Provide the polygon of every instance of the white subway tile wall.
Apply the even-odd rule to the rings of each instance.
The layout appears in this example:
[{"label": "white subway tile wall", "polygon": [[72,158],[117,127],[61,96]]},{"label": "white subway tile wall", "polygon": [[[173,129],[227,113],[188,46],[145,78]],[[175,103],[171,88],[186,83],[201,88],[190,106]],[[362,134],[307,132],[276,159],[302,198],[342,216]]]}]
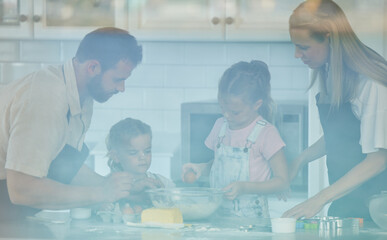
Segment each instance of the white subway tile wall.
[{"label": "white subway tile wall", "polygon": [[[300,61],[294,58],[294,46],[289,42],[278,43],[260,42],[142,42],[143,50],[143,61],[133,72],[131,77],[126,81],[126,91],[112,97],[108,102],[101,104],[95,102],[93,119],[86,138],[87,142],[98,143],[93,150],[99,153],[96,160],[100,166],[106,166],[105,149],[105,139],[110,127],[119,120],[127,117],[138,118],[152,126],[153,133],[153,148],[155,155],[171,156],[180,146],[180,104],[184,102],[217,99],[217,83],[224,71],[231,65],[239,61],[249,61],[256,59],[264,61],[268,64],[272,77],[272,95],[275,100],[307,100],[308,70]],[[6,84],[49,64],[59,64],[74,57],[79,41],[60,41],[16,40],[14,41],[0,41],[0,84]]]},{"label": "white subway tile wall", "polygon": [[20,61],[25,62],[60,62],[62,58],[61,57],[61,41],[20,41]]},{"label": "white subway tile wall", "polygon": [[185,44],[184,57],[183,63],[189,66],[192,65],[204,66],[209,65],[213,66],[216,65],[223,65],[227,64],[226,51],[225,52],[226,46],[223,42],[213,42],[209,43],[203,42],[193,42]]},{"label": "white subway tile wall", "polygon": [[13,62],[18,60],[19,56],[19,42],[17,41],[2,41],[0,45],[0,61],[3,62]]},{"label": "white subway tile wall", "polygon": [[268,43],[231,43],[227,45],[226,49],[226,53],[227,65],[231,65],[237,62],[242,61],[260,60],[265,62],[269,64],[270,58],[270,44]]}]

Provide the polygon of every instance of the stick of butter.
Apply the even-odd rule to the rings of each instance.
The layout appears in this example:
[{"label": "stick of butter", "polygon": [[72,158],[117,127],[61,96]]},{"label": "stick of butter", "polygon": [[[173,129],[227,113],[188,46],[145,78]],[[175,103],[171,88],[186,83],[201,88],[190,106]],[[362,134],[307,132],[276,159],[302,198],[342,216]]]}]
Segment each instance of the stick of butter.
[{"label": "stick of butter", "polygon": [[144,223],[157,223],[170,224],[174,224],[183,223],[183,219],[181,211],[177,208],[150,208],[142,211],[141,216],[141,222]]}]

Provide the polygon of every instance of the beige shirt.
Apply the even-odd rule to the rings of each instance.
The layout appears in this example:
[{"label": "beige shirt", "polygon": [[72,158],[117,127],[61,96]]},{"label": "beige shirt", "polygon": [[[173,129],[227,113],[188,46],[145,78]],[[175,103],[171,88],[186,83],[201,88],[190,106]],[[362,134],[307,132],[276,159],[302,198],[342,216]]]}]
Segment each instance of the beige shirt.
[{"label": "beige shirt", "polygon": [[19,80],[0,87],[0,179],[6,179],[6,168],[33,176],[40,177],[46,177],[52,160],[57,156],[64,146],[68,144],[81,151],[86,132],[89,128],[92,114],[93,102],[92,98],[86,99],[82,108],[80,104],[74,69],[71,60],[62,66],[55,67],[51,66],[30,74]]}]

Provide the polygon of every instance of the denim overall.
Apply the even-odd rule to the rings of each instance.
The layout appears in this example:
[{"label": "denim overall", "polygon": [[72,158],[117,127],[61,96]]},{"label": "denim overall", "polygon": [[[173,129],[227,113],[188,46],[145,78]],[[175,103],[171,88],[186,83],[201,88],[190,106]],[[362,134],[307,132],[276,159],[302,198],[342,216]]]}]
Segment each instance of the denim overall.
[{"label": "denim overall", "polygon": [[[228,126],[227,122],[225,121],[222,126],[218,136],[218,143],[215,152],[215,158],[210,173],[210,186],[214,188],[223,188],[234,182],[241,181],[249,181],[249,159],[251,147],[255,142],[260,132],[265,126],[268,123],[264,121],[257,121],[255,127],[246,140],[246,146],[241,148],[239,147],[224,146],[223,139],[225,137],[225,133]],[[219,210],[220,214],[245,217],[250,217],[269,218],[267,198],[256,194],[248,194],[237,197],[234,201],[225,200]]]}]

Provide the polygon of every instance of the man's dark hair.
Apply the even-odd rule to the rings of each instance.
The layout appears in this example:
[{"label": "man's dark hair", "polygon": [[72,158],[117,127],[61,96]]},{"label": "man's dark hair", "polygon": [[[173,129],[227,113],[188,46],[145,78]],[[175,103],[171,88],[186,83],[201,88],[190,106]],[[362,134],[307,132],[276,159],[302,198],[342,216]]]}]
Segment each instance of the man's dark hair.
[{"label": "man's dark hair", "polygon": [[112,27],[104,27],[93,31],[87,34],[80,43],[75,57],[81,62],[93,59],[100,62],[102,70],[104,71],[113,67],[121,60],[130,60],[134,65],[138,65],[142,59],[142,47],[137,42],[134,36],[130,35],[128,31]]}]

